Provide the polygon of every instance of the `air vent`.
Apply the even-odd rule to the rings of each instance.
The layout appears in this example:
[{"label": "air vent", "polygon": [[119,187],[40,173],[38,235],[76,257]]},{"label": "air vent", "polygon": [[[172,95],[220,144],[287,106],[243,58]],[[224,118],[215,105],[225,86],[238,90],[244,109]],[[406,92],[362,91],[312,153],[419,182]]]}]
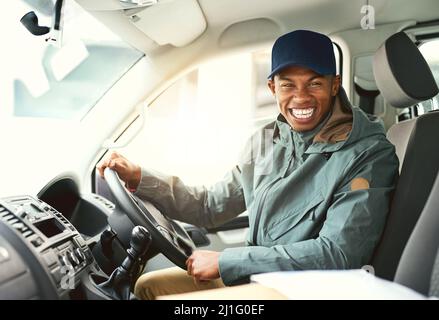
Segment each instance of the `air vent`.
[{"label": "air vent", "polygon": [[4,208],[4,207],[0,206],[0,220],[1,220],[7,223],[19,232],[26,238],[28,238],[34,234],[34,232],[30,229],[18,218],[13,214]]},{"label": "air vent", "polygon": [[8,211],[1,206],[0,207],[0,219],[1,219],[5,216],[9,214],[9,211]]},{"label": "air vent", "polygon": [[113,210],[115,209],[115,205],[111,202],[104,198],[98,195],[94,194],[93,197],[100,202],[105,206],[111,210]]},{"label": "air vent", "polygon": [[50,209],[50,210],[63,224],[67,226],[70,230],[75,231],[75,229],[71,223],[71,222],[66,219],[62,214],[53,209]]}]

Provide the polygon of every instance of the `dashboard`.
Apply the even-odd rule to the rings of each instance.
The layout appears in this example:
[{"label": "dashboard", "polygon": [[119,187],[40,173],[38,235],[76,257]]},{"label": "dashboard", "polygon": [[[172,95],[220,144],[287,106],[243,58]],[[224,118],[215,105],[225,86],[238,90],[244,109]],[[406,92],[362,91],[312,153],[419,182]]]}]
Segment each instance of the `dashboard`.
[{"label": "dashboard", "polygon": [[[35,196],[24,195],[0,198],[0,300],[22,300],[33,299],[56,300],[108,300],[120,298],[104,287],[110,276],[126,259],[134,226],[126,214],[118,210],[105,189],[97,193],[80,193],[77,179],[68,173],[54,178]],[[150,250],[151,257],[158,253]]]},{"label": "dashboard", "polygon": [[[28,299],[43,298],[56,299],[71,298],[75,291],[83,282],[83,275],[92,273],[99,274],[100,270],[85,240],[72,224],[58,211],[43,201],[29,196],[14,196],[0,199],[0,285],[0,299]],[[12,292],[9,288],[15,288]]]},{"label": "dashboard", "polygon": [[[108,291],[102,290],[102,286],[117,267],[122,265],[126,258],[134,226],[127,216],[110,201],[111,195],[104,189],[98,190],[99,194],[94,193],[80,194],[76,180],[69,176],[63,176],[53,180],[35,196],[24,195],[0,198],[0,300],[9,299],[88,299],[115,299]],[[208,240],[199,228],[188,225],[185,229],[198,246],[208,245]],[[146,257],[147,261],[158,254],[159,250],[152,244]]]}]

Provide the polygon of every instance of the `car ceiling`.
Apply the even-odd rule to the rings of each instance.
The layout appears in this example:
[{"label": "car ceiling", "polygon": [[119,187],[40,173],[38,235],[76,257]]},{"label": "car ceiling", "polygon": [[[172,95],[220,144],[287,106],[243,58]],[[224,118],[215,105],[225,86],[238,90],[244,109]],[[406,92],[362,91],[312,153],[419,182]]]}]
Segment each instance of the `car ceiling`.
[{"label": "car ceiling", "polygon": [[[130,44],[147,54],[179,47],[183,47],[206,36],[215,38],[217,43],[232,46],[238,46],[247,42],[260,42],[272,40],[282,33],[299,28],[310,29],[328,34],[344,30],[360,28],[360,22],[364,14],[360,12],[362,5],[371,4],[375,11],[375,25],[408,20],[420,22],[432,21],[438,18],[439,0],[425,0],[421,2],[408,0],[275,0],[158,0],[158,4],[137,10],[121,4],[119,0],[75,0],[82,6]],[[143,15],[146,17],[139,23],[134,21]]]}]

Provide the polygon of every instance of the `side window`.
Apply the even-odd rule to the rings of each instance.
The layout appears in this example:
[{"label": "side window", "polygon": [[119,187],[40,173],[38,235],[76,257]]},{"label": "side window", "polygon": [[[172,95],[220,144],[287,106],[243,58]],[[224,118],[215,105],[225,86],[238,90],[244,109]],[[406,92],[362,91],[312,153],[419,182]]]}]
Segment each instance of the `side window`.
[{"label": "side window", "polygon": [[356,106],[362,109],[365,113],[374,115],[378,117],[382,120],[386,130],[390,128],[395,122],[396,115],[398,111],[392,107],[388,108],[385,101],[376,84],[373,69],[373,61],[374,53],[364,53],[364,54],[356,56],[352,58],[354,75],[353,80],[353,93],[351,102]]},{"label": "side window", "polygon": [[[436,81],[439,85],[439,39],[435,39],[424,43],[419,47],[420,52],[421,52],[429,65]],[[432,99],[424,102],[420,104],[420,114],[431,110],[439,109],[439,94]]]},{"label": "side window", "polygon": [[[422,54],[429,65],[437,84],[439,84],[439,39],[437,38],[435,39],[429,40],[420,44],[419,49]],[[402,109],[399,113],[398,117],[398,121],[402,121],[414,118],[423,114],[429,111],[439,109],[439,94],[431,99],[420,103],[416,105],[409,108]]]},{"label": "side window", "polygon": [[[395,113],[396,121],[399,122],[406,120],[415,118],[429,111],[439,109],[439,94],[431,99],[420,103],[411,107],[402,109],[396,110],[397,114]],[[422,43],[419,46],[419,50],[422,54],[430,67],[437,84],[439,84],[439,37]],[[387,117],[387,123],[385,118],[385,124],[389,124],[389,116],[393,115],[389,112],[383,116]],[[390,124],[394,124],[391,121]]]},{"label": "side window", "polygon": [[[242,147],[253,128],[255,98],[253,92],[253,60],[251,54],[241,54],[213,61],[200,66],[167,88],[147,109],[144,126],[141,132],[124,148],[119,151],[143,167],[153,169],[180,177],[185,183],[190,185],[211,184],[221,179],[224,174],[234,166]],[[272,117],[276,116],[274,109]],[[127,130],[126,135],[132,134]]]},{"label": "side window", "polygon": [[[278,114],[278,107],[267,86],[267,78],[271,64],[269,50],[257,52],[237,54],[208,62],[200,66],[174,83],[161,94],[147,109],[145,123],[139,134],[124,148],[119,151],[130,159],[145,167],[180,177],[188,185],[209,185],[218,181],[235,165],[245,143],[252,132],[275,119]],[[129,136],[138,124],[135,123],[123,134]]]}]

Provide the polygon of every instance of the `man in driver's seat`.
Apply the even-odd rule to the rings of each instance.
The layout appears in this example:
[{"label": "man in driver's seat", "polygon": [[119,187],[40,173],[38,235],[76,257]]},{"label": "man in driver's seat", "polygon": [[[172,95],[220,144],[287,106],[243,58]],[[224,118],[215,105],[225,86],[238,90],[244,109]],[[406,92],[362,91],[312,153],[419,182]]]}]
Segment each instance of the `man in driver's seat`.
[{"label": "man in driver's seat", "polygon": [[[158,204],[170,218],[205,227],[218,226],[247,210],[249,217],[248,247],[228,248],[221,252],[197,250],[186,260],[187,272],[176,267],[147,273],[139,278],[134,292],[141,299],[153,299],[157,296],[223,287],[247,282],[252,274],[277,271],[314,269],[341,269],[360,268],[369,262],[382,232],[389,207],[389,199],[397,178],[398,162],[393,145],[386,138],[384,128],[379,120],[350,105],[336,72],[333,44],[327,36],[310,31],[298,30],[284,35],[277,39],[272,50],[272,70],[267,84],[279,106],[280,112],[278,119],[252,137],[242,159],[223,179],[210,188],[186,186],[180,179],[142,168],[115,152],[97,166],[101,176],[106,167],[114,169],[136,195]],[[270,143],[265,143],[268,134]]]}]

